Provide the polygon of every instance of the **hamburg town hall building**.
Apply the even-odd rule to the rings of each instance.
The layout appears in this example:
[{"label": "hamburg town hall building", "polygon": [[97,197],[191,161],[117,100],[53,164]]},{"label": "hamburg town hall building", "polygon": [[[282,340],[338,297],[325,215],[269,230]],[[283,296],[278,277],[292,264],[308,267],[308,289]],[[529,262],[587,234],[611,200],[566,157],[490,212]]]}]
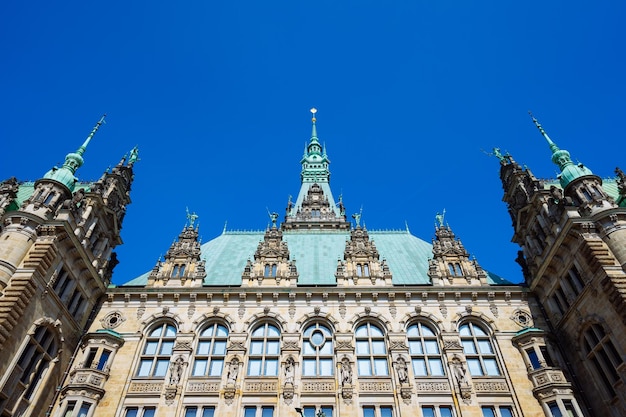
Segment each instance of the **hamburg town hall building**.
[{"label": "hamburg town hall building", "polygon": [[284,216],[272,214],[271,226],[260,232],[227,231],[202,246],[193,214],[165,255],[147,273],[118,286],[110,285],[122,223],[130,197],[136,149],[95,182],[81,182],[75,175],[99,122],[83,145],[34,183],[8,178],[0,186],[0,417],[218,417],[567,417],[626,416],[626,176],[618,168],[614,179],[600,179],[587,166],[573,163],[568,152],[559,148],[533,118],[561,172],[555,180],[540,180],[510,157],[496,150],[506,205],[513,222],[513,241],[520,245],[518,260],[526,281],[516,285],[482,268],[439,215],[432,242],[426,242],[406,231],[368,231],[357,215],[347,216],[343,200],[332,193],[327,153],[318,140],[314,116],[311,136],[301,163],[301,187],[295,199],[287,201]]}]

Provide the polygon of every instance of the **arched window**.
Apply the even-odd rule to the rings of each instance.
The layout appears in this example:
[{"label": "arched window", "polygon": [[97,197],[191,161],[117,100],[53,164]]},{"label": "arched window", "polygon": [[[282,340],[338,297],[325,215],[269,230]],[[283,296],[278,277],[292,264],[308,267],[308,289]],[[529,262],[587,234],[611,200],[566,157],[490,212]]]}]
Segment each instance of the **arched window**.
[{"label": "arched window", "polygon": [[333,348],[332,333],[329,328],[321,324],[317,323],[306,328],[303,334],[303,376],[333,376],[333,358],[334,352]]},{"label": "arched window", "polygon": [[416,377],[425,376],[441,376],[445,375],[437,336],[430,327],[420,322],[412,325],[407,329],[407,333],[409,344],[409,350],[411,357],[414,374]]},{"label": "arched window", "polygon": [[198,344],[195,355],[192,372],[192,376],[213,376],[217,377],[222,374],[226,352],[226,348],[228,333],[227,327],[217,323],[209,324],[200,334]]},{"label": "arched window", "polygon": [[471,322],[463,324],[459,327],[459,331],[470,374],[473,376],[495,376],[500,375],[500,371],[497,362],[490,336],[478,325]]},{"label": "arched window", "polygon": [[146,339],[145,345],[141,356],[139,366],[137,372],[137,377],[147,377],[164,378],[168,368],[173,349],[176,336],[176,328],[171,324],[167,323],[163,323],[153,328]]},{"label": "arched window", "polygon": [[386,350],[384,333],[376,326],[370,323],[365,323],[357,328],[355,333],[356,339],[356,348],[358,372],[359,376],[385,376],[389,374],[388,367],[387,351]]},{"label": "arched window", "polygon": [[449,263],[448,266],[450,274],[450,275],[454,276],[455,274],[454,265],[451,263]]},{"label": "arched window", "polygon": [[463,274],[463,272],[460,264],[459,263],[455,263],[455,271],[457,276],[462,276]]},{"label": "arched window", "polygon": [[251,334],[249,359],[248,366],[248,376],[278,376],[279,345],[280,339],[280,332],[277,327],[269,323],[265,323],[257,327]]},{"label": "arched window", "polygon": [[272,277],[276,277],[277,273],[277,266],[276,264],[272,264],[271,271],[271,275]]},{"label": "arched window", "polygon": [[[0,400],[0,413],[3,409],[8,410],[14,410],[15,405],[22,400],[31,400],[35,391],[41,384],[44,379],[52,361],[57,356],[58,348],[58,343],[51,329],[45,326],[38,326],[33,334],[28,336],[28,340],[8,380],[15,381],[13,384],[8,384],[3,388],[2,393],[8,397],[8,401],[4,405]],[[22,408],[28,403],[24,403],[23,406],[19,406],[18,409]],[[20,414],[18,410],[16,415]]]},{"label": "arched window", "polygon": [[601,325],[597,324],[593,324],[583,333],[583,343],[587,361],[591,366],[596,377],[600,380],[611,397],[615,396],[614,384],[618,382],[620,378],[616,370],[622,363],[621,358],[610,338],[605,332]]}]

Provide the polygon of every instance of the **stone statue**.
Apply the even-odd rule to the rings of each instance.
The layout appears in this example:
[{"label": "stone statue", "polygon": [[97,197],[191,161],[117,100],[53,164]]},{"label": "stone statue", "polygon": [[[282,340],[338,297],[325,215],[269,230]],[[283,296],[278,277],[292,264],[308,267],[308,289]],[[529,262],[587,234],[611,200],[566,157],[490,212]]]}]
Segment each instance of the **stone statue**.
[{"label": "stone statue", "polygon": [[407,365],[405,359],[401,356],[397,358],[396,369],[397,375],[400,383],[404,383],[408,382],[408,372]]},{"label": "stone statue", "polygon": [[182,356],[178,356],[178,357],[175,361],[170,363],[170,379],[169,381],[170,385],[177,385],[180,381],[182,375],[184,360]]},{"label": "stone statue", "polygon": [[344,357],[341,362],[341,367],[340,371],[341,377],[341,382],[342,386],[347,385],[351,385],[352,383],[352,368],[350,362],[350,360],[346,357]]},{"label": "stone statue", "polygon": [[452,364],[454,372],[455,377],[459,386],[467,386],[469,383],[467,377],[467,371],[462,362],[457,358],[454,359]]},{"label": "stone statue", "polygon": [[189,224],[189,227],[193,227],[194,223],[197,219],[199,216],[194,212],[195,213],[190,213],[188,207],[186,209],[186,213]]},{"label": "stone statue", "polygon": [[238,374],[240,365],[238,360],[237,358],[233,358],[230,363],[229,366],[227,377],[227,384],[232,384],[234,385],[237,379]]},{"label": "stone statue", "polygon": [[285,384],[293,384],[294,380],[295,367],[295,363],[294,358],[290,356],[286,361],[285,363],[284,372],[285,380]]}]

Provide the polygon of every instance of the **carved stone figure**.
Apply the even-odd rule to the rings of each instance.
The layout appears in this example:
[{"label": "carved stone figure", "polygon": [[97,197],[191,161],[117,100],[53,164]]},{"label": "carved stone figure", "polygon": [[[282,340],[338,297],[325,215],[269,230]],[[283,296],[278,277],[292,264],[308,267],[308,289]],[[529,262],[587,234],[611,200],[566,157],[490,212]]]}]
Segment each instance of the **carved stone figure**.
[{"label": "carved stone figure", "polygon": [[352,368],[350,362],[350,361],[346,356],[342,359],[340,372],[341,376],[341,382],[342,386],[347,385],[351,385],[352,383]]},{"label": "carved stone figure", "polygon": [[182,356],[178,356],[178,357],[175,361],[170,363],[170,382],[169,380],[170,385],[177,385],[180,381],[182,375],[184,360]]},{"label": "carved stone figure", "polygon": [[293,384],[294,380],[295,367],[295,363],[294,358],[290,356],[286,361],[285,363],[284,372],[285,380],[285,384]]},{"label": "carved stone figure", "polygon": [[233,358],[230,363],[229,366],[227,377],[227,384],[232,384],[234,385],[237,379],[238,374],[240,366],[239,360],[237,358]]},{"label": "carved stone figure", "polygon": [[454,372],[455,377],[459,386],[465,386],[469,384],[467,377],[467,371],[461,361],[457,358],[458,359],[454,360],[452,364]]},{"label": "carved stone figure", "polygon": [[397,359],[396,368],[397,375],[400,383],[404,383],[408,382],[408,372],[407,365],[405,359],[401,356]]}]

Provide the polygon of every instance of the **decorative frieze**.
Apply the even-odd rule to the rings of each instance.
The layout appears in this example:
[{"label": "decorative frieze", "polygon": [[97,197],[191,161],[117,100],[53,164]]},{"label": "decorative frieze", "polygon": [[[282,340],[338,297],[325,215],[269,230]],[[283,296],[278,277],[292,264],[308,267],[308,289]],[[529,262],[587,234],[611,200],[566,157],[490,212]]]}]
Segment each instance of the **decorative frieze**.
[{"label": "decorative frieze", "polygon": [[489,382],[474,382],[473,385],[476,392],[508,392],[509,390],[508,386],[507,386],[506,382],[487,381]]},{"label": "decorative frieze", "polygon": [[268,382],[254,382],[250,381],[245,383],[245,391],[249,392],[264,393],[271,393],[275,394],[278,390],[278,385],[276,381]]},{"label": "decorative frieze", "polygon": [[160,394],[163,386],[163,382],[131,382],[129,389],[129,394]]},{"label": "decorative frieze", "polygon": [[361,392],[387,392],[392,390],[392,386],[391,382],[387,381],[382,381],[380,382],[360,382],[359,387]]},{"label": "decorative frieze", "polygon": [[418,392],[451,392],[450,386],[448,382],[416,382],[416,388]]},{"label": "decorative frieze", "polygon": [[302,392],[313,393],[320,393],[335,392],[335,382],[327,382],[313,381],[311,382],[303,382],[302,387]]},{"label": "decorative frieze", "polygon": [[217,393],[219,390],[219,382],[189,382],[187,386],[186,393]]}]

